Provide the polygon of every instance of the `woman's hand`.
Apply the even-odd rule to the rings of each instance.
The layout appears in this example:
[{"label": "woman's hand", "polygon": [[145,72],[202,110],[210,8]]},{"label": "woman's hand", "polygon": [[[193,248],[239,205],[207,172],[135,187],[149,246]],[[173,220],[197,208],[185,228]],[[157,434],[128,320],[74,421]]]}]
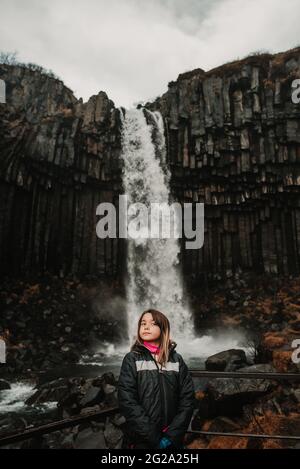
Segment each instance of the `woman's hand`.
[{"label": "woman's hand", "polygon": [[163,449],[171,445],[172,445],[172,443],[168,438],[164,436],[165,437],[162,437],[159,444],[159,448],[162,449]]}]

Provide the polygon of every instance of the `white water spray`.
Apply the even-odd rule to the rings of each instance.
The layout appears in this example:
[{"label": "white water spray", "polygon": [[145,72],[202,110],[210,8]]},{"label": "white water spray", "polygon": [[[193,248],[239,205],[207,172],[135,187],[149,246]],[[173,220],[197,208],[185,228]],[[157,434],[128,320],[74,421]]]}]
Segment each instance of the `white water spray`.
[{"label": "white water spray", "polygon": [[[98,351],[111,359],[114,357],[118,360],[128,352],[135,338],[138,320],[139,316],[143,311],[152,307],[161,311],[169,318],[171,329],[171,338],[178,343],[177,351],[183,354],[187,362],[197,366],[201,366],[199,361],[215,353],[232,348],[244,348],[243,343],[244,339],[241,331],[226,330],[199,337],[195,336],[193,320],[188,301],[184,289],[179,261],[180,247],[179,241],[175,238],[145,238],[136,239],[128,238],[127,243],[128,248],[127,263],[128,276],[127,293],[127,306],[128,336],[129,341],[118,345],[102,343]],[[169,183],[171,174],[167,162],[163,120],[160,113],[146,110],[126,110],[125,117],[121,108],[120,113],[122,121],[122,131],[123,187],[129,204],[141,202],[148,207],[152,202],[165,203],[171,205],[174,201],[171,196]],[[98,364],[97,359],[91,363]],[[178,221],[175,216],[175,226]]]},{"label": "white water spray", "polygon": [[[184,291],[179,262],[180,244],[177,238],[146,238],[128,239],[128,252],[127,265],[129,278],[127,287],[128,303],[128,334],[131,344],[135,336],[138,318],[143,311],[152,307],[161,311],[170,319],[172,337],[175,341],[181,338],[190,339],[194,337],[193,319]],[[148,124],[143,110],[127,110],[123,121],[122,136],[124,169],[123,170],[123,185],[129,204],[141,202],[149,208],[151,203],[165,203],[169,206],[174,202],[170,200],[170,190],[169,186],[170,172],[166,164],[166,149],[163,128],[163,122],[160,114],[146,111],[152,124]]]}]

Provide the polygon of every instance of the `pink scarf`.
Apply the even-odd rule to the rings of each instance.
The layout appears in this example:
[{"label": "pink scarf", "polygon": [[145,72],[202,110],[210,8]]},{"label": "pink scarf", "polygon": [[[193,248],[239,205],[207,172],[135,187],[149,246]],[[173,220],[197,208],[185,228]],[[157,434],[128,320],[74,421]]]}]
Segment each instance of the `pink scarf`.
[{"label": "pink scarf", "polygon": [[158,354],[160,350],[159,346],[156,346],[147,342],[148,341],[143,341],[143,344],[149,349],[151,353]]}]

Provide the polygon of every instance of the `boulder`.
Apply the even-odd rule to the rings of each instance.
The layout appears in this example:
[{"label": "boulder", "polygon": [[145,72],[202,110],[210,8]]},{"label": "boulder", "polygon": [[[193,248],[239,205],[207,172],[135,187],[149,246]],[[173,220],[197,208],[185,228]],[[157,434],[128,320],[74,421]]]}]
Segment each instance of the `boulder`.
[{"label": "boulder", "polygon": [[98,378],[83,378],[79,377],[67,378],[61,378],[45,383],[38,387],[35,393],[26,400],[26,405],[35,405],[47,402],[57,402],[58,407],[65,416],[70,415],[79,414],[83,408],[91,408],[98,405],[102,405],[111,406],[118,405],[116,393],[116,380],[113,373],[106,373]]},{"label": "boulder", "polygon": [[79,433],[74,443],[74,449],[107,449],[107,446],[105,440],[104,435],[102,430],[98,431],[93,431],[92,428],[87,428],[79,432]]},{"label": "boulder", "polygon": [[240,349],[228,349],[230,350],[223,351],[215,354],[207,358],[205,362],[205,366],[206,370],[211,371],[234,371],[237,369],[247,365],[247,359],[244,350]]},{"label": "boulder", "polygon": [[105,439],[108,447],[111,448],[120,448],[123,440],[123,433],[121,429],[116,426],[109,420],[107,420],[107,421],[104,432]]},{"label": "boulder", "polygon": [[[212,379],[208,382],[206,390],[209,399],[215,406],[216,415],[225,415],[232,416],[241,414],[243,405],[254,402],[257,398],[266,394],[276,386],[276,381],[263,378],[218,378]],[[258,372],[263,374],[265,372],[272,372],[276,371],[272,365],[264,364],[254,365],[243,368],[242,372]]]},{"label": "boulder", "polygon": [[8,390],[12,387],[10,385],[7,381],[0,379],[0,391],[4,390]]},{"label": "boulder", "polygon": [[79,403],[81,407],[92,406],[96,404],[101,402],[103,399],[104,394],[102,388],[91,385],[87,390],[83,397],[80,401]]},{"label": "boulder", "polygon": [[51,381],[42,385],[38,387],[35,393],[26,400],[25,405],[34,405],[41,404],[47,402],[56,402],[64,398],[69,392],[68,379],[63,378],[59,378],[59,379]]}]

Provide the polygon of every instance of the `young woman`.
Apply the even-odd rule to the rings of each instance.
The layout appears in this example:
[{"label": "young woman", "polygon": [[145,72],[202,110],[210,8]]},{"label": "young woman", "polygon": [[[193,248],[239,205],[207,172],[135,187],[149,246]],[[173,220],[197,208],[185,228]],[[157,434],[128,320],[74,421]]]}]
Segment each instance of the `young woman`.
[{"label": "young woman", "polygon": [[193,412],[195,400],[195,392],[192,378],[181,355],[175,351],[177,344],[170,340],[170,326],[168,318],[162,312],[152,309],[143,312],[138,322],[137,338],[130,351],[124,356],[120,372],[118,384],[118,397],[120,411],[126,420],[125,435],[123,447],[136,448],[183,448],[183,437],[189,425]]}]

